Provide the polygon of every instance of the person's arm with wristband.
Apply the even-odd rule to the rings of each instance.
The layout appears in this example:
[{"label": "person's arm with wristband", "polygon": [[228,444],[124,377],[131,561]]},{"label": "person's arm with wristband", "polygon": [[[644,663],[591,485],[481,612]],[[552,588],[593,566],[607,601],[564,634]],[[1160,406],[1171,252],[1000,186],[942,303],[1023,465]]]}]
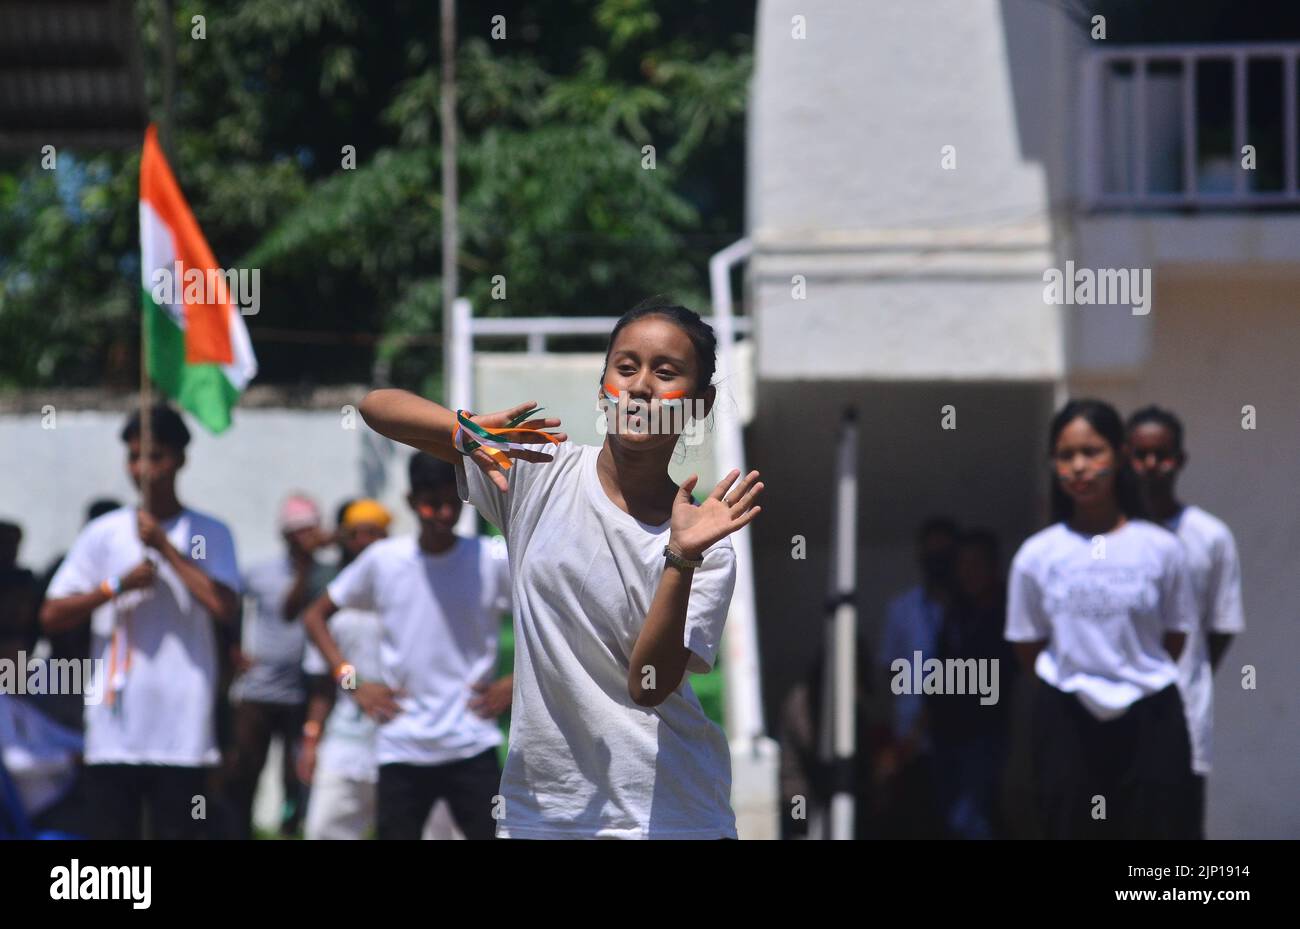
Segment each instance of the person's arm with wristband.
[{"label": "person's arm with wristband", "polygon": [[343,671],[352,667],[345,660],[328,628],[328,621],[340,608],[332,601],[327,593],[323,593],[303,612],[303,624],[308,637],[320,652],[330,670],[330,675],[336,684],[340,683],[340,677]]},{"label": "person's arm with wristband", "polygon": [[[369,392],[358,408],[367,425],[375,432],[454,464],[462,457],[470,458],[488,475],[502,492],[508,492],[507,474],[481,446],[464,455],[455,447],[454,438],[458,425],[456,412],[406,391],[395,389],[379,389]],[[534,409],[537,405],[531,401],[508,410],[484,415],[467,415],[472,423],[490,429],[504,429],[516,418]],[[554,456],[527,449],[512,449],[504,453],[510,458],[534,462],[550,462]],[[557,418],[538,418],[519,423],[516,428],[537,431],[558,428],[562,422]],[[549,433],[557,442],[568,441],[566,433]]]},{"label": "person's arm with wristband", "polygon": [[56,634],[70,630],[89,620],[93,612],[125,591],[145,588],[152,585],[156,577],[156,568],[151,561],[145,560],[123,575],[106,578],[92,591],[60,598],[47,599],[40,609],[40,624],[44,634]]},{"label": "person's arm with wristband", "polygon": [[654,598],[632,651],[628,675],[628,696],[639,706],[650,708],[663,703],[677,689],[686,673],[691,651],[684,645],[686,620],[694,569],[702,565],[705,551],[715,543],[751,522],[762,510],[753,502],[764,486],[758,480],[759,472],[752,471],[732,488],[741,472],[733,469],[698,507],[694,504],[690,493],[699,478],[693,474],[681,484],[672,511],[670,537],[664,552],[665,564]]},{"label": "person's arm with wristband", "polygon": [[318,746],[326,722],[335,702],[335,686],[325,675],[310,675],[308,679],[309,696],[297,765],[297,775],[304,784],[310,784],[314,776]]},{"label": "person's arm with wristband", "polygon": [[386,722],[402,711],[396,700],[400,693],[378,682],[360,680],[355,668],[340,651],[328,627],[328,620],[339,608],[327,592],[320,595],[307,609],[303,615],[304,628],[331,670],[331,676],[336,685],[352,692],[354,698],[363,711],[381,723]]},{"label": "person's arm with wristband", "polygon": [[172,568],[195,600],[204,607],[217,623],[232,624],[239,618],[240,602],[238,594],[228,586],[209,574],[197,561],[177,550],[171,543],[162,525],[154,515],[144,510],[136,510],[137,530],[143,544],[155,550]]}]

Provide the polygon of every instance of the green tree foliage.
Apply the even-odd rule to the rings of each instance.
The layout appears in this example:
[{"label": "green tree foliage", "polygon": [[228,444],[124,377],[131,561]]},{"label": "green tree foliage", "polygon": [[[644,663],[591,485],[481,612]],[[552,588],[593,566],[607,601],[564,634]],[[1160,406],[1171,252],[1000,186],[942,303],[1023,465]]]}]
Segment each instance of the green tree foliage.
[{"label": "green tree foliage", "polygon": [[[368,4],[352,0],[180,0],[175,23],[179,80],[173,165],[218,258],[229,266],[261,268],[262,310],[249,320],[265,382],[367,381],[377,359],[398,384],[428,390],[439,372],[441,227],[438,4],[423,0]],[[691,305],[706,306],[706,258],[741,231],[743,118],[751,61],[752,3],[741,0],[507,0],[489,5],[459,3],[458,56],[461,291],[486,315],[615,314],[649,293],[669,292]],[[42,171],[36,157],[0,166],[0,385],[132,383],[137,355],[139,272],[137,218],[138,152],[61,152],[58,172]],[[147,94],[160,113],[159,28],[154,0],[137,0],[135,9],[146,61]],[[191,39],[192,16],[206,18],[206,39]],[[493,300],[495,275],[504,275],[507,299]],[[505,39],[492,38],[495,15],[504,16]],[[343,167],[345,145],[355,150],[355,169]]]}]

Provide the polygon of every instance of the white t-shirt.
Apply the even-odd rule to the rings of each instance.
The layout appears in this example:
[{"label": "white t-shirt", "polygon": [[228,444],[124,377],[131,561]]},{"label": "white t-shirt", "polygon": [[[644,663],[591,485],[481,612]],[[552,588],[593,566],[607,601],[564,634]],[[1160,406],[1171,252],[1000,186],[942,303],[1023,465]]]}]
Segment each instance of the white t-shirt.
[{"label": "white t-shirt", "polygon": [[1145,520],[1129,520],[1122,527],[1097,538],[1075,532],[1062,521],[1034,534],[1021,546],[1013,561],[1009,578],[1006,635],[1009,642],[1049,641],[1034,665],[1040,679],[1064,692],[1073,693],[1094,716],[1103,720],[1117,717],[1139,699],[1157,693],[1177,681],[1177,666],[1162,644],[1164,632],[1193,633],[1197,626],[1196,611],[1181,545],[1171,533]]},{"label": "white t-shirt", "polygon": [[1183,542],[1192,588],[1197,606],[1198,630],[1190,636],[1178,663],[1180,688],[1188,721],[1194,772],[1207,775],[1211,770],[1213,707],[1212,671],[1208,646],[1208,633],[1238,634],[1244,630],[1240,569],[1235,540],[1229,528],[1220,520],[1198,507],[1186,506],[1179,515],[1164,524]]},{"label": "white t-shirt", "polygon": [[[306,700],[302,668],[306,636],[300,614],[286,621],[281,613],[295,582],[297,570],[287,554],[254,565],[243,573],[242,582],[245,593],[241,648],[244,654],[253,664],[232,683],[230,694],[232,701],[300,705]],[[332,567],[316,562],[312,567],[305,602],[310,603],[322,592],[333,575]]]},{"label": "white t-shirt", "polygon": [[[108,699],[111,682],[101,678],[96,685],[102,700],[86,705],[85,759],[88,764],[159,764],[188,767],[214,765],[219,761],[214,718],[217,672],[217,642],[211,614],[194,598],[171,566],[150,548],[150,558],[157,563],[157,579],[151,588],[123,593],[91,614],[92,656],[101,660],[94,673],[110,675],[114,625],[120,624],[129,652],[123,689],[113,706]],[[51,582],[46,597],[57,598],[94,591],[108,577],[125,575],[145,558],[146,548],[138,537],[135,507],[124,507],[97,518],[82,530]],[[240,583],[233,540],[227,527],[216,518],[187,508],[161,525],[173,547],[200,567],[210,577],[239,593]]]},{"label": "white t-shirt", "polygon": [[448,551],[434,555],[421,551],[414,536],[385,539],[371,545],[327,586],[329,597],[338,607],[375,611],[382,625],[380,656],[382,684],[402,692],[397,701],[402,712],[378,729],[376,755],[379,765],[394,763],[432,765],[470,758],[500,744],[502,737],[496,721],[478,716],[468,706],[474,683],[491,681],[495,674],[500,615],[509,609],[509,565],[502,541],[483,538],[459,538]]},{"label": "white t-shirt", "polygon": [[[317,773],[329,773],[352,780],[375,784],[378,778],[376,754],[377,723],[363,712],[349,691],[336,687],[334,704],[326,721],[317,750]],[[359,679],[379,680],[382,676],[380,653],[382,624],[378,614],[369,611],[342,609],[329,618],[328,627],[340,651],[355,668]],[[330,676],[330,669],[317,648],[307,642],[301,667],[306,674]]]},{"label": "white t-shirt", "polygon": [[[514,581],[515,673],[509,749],[501,786],[504,804],[496,835],[521,838],[735,838],[729,749],[723,732],[707,718],[687,680],[660,706],[645,709],[632,702],[627,689],[630,656],[664,570],[669,525],[649,526],[615,506],[601,486],[595,469],[600,447],[566,444],[538,446],[556,457],[548,463],[514,462],[508,472],[510,491],[505,496],[476,465],[457,464],[458,492],[506,535]],[[683,643],[692,653],[688,670],[704,674],[714,662],[735,582],[735,556],[729,538],[710,546],[692,580]]]}]

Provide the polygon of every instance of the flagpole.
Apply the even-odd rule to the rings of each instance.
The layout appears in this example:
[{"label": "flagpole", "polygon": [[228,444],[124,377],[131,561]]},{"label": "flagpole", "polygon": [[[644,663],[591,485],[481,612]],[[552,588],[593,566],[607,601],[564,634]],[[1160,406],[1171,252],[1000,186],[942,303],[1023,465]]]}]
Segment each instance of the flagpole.
[{"label": "flagpole", "polygon": [[148,374],[148,342],[146,312],[142,306],[141,321],[141,347],[139,403],[140,407],[140,431],[139,435],[140,447],[140,508],[147,513],[150,508],[150,501],[152,425],[150,411],[151,405],[151,386]]},{"label": "flagpole", "polygon": [[[175,0],[157,0],[162,63],[163,102],[159,144],[170,163],[172,153],[175,105],[176,62],[174,24]],[[141,319],[139,404],[140,410],[140,508],[146,512],[150,512],[152,466],[151,462],[152,440],[152,392],[148,369],[148,332],[147,309],[142,307]]]},{"label": "flagpole", "polygon": [[160,39],[162,63],[162,79],[163,107],[160,128],[160,145],[170,164],[174,160],[173,138],[175,103],[176,68],[175,17],[175,0],[158,0],[158,13],[160,21]]}]

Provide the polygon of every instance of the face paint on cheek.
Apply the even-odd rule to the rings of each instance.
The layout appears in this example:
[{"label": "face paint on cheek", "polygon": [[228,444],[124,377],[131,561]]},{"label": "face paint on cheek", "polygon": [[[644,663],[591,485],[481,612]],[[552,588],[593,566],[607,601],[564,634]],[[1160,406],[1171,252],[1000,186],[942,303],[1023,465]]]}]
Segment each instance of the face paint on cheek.
[{"label": "face paint on cheek", "polygon": [[435,511],[433,507],[427,504],[420,504],[416,506],[416,511],[419,517],[424,520],[431,520],[435,518]]},{"label": "face paint on cheek", "polygon": [[611,384],[603,384],[603,396],[612,406],[611,413],[619,417],[637,416],[641,418],[642,424],[648,431],[657,433],[674,432],[679,426],[684,427],[686,390],[667,391],[646,401],[627,398],[625,392]]},{"label": "face paint on cheek", "polygon": [[1071,484],[1078,479],[1092,483],[1105,479],[1114,473],[1114,468],[1109,466],[1101,467],[1091,474],[1085,474],[1080,478],[1076,478],[1073,469],[1070,465],[1057,463],[1054,467],[1056,480],[1063,486]]}]

